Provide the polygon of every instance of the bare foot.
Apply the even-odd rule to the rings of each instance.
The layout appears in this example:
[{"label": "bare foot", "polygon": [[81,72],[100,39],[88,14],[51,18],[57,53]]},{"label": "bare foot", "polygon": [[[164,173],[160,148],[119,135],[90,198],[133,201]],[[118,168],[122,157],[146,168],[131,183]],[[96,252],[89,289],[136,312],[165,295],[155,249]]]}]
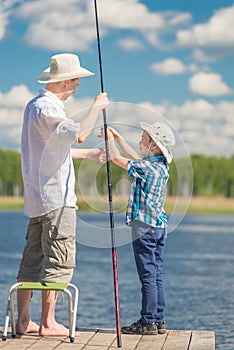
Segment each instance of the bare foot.
[{"label": "bare foot", "polygon": [[[42,336],[64,336],[68,337],[69,335],[69,329],[63,326],[63,325],[56,322],[54,324],[49,327],[46,327],[42,325],[40,326],[39,333]],[[79,332],[75,332],[75,337],[77,337],[80,335]]]},{"label": "bare foot", "polygon": [[39,333],[39,326],[34,322],[30,321],[25,323],[22,322],[22,323],[18,321],[16,325],[16,333],[19,334],[35,333]]}]

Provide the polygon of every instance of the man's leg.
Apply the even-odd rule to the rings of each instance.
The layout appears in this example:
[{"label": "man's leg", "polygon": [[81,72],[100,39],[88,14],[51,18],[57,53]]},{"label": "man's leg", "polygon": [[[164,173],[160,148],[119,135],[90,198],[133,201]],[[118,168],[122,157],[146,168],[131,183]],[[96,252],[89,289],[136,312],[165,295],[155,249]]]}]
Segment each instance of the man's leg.
[{"label": "man's leg", "polygon": [[[28,282],[37,281],[40,271],[41,267],[41,263],[43,256],[41,249],[41,231],[42,229],[40,221],[36,218],[30,219],[27,230],[26,241],[22,259],[20,264],[17,278],[19,282]],[[30,317],[29,310],[29,304],[31,300],[32,295],[32,291],[28,290],[21,290],[17,292],[18,318],[16,325],[16,333],[23,334],[31,332],[39,332],[39,327],[36,323],[32,322]]]},{"label": "man's leg", "polygon": [[40,328],[39,330],[39,334],[43,336],[69,336],[69,329],[68,329],[61,324],[58,324],[55,319],[55,308],[58,292],[54,291],[42,291],[42,312]]},{"label": "man's leg", "polygon": [[[20,334],[33,333],[38,333],[39,331],[39,326],[31,320],[29,312],[29,304],[31,300],[32,295],[32,291],[28,290],[21,290],[17,292],[18,315],[18,319],[16,325],[16,333]],[[21,282],[20,279],[19,282]]]},{"label": "man's leg", "polygon": [[[72,208],[68,208],[64,207],[56,210],[46,215],[43,221],[42,248],[44,255],[40,277],[40,281],[45,282],[60,282],[67,283],[71,280],[75,264],[75,254],[76,248],[75,244],[76,226],[76,210]],[[61,324],[57,323],[55,319],[55,307],[58,293],[54,291],[42,291],[42,309],[40,329],[39,331],[40,335],[49,336],[69,336],[69,330]]]}]

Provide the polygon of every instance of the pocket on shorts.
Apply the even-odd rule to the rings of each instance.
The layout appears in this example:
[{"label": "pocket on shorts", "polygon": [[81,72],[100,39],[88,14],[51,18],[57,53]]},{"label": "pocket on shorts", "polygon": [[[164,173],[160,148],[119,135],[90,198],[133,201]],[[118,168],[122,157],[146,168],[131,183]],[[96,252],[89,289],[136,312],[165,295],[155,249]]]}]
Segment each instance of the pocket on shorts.
[{"label": "pocket on shorts", "polygon": [[49,256],[49,260],[50,264],[59,267],[67,268],[71,268],[75,267],[75,253],[76,249],[75,244],[75,240],[69,239],[71,238],[65,239],[61,239],[57,239],[52,241]]},{"label": "pocket on shorts", "polygon": [[75,245],[76,225],[76,221],[75,210],[68,208],[62,208],[57,210],[54,216],[49,223],[47,221],[46,225],[48,230],[47,232],[48,236],[47,245],[47,250],[46,254],[51,265],[66,268],[71,268],[75,267],[76,243]]}]

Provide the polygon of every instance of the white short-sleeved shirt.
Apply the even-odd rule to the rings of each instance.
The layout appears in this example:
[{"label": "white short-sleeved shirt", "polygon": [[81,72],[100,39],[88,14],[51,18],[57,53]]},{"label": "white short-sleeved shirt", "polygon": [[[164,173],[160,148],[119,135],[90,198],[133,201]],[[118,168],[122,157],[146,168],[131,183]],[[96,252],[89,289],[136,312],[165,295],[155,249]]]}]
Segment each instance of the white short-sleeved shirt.
[{"label": "white short-sleeved shirt", "polygon": [[73,164],[71,156],[71,145],[77,141],[80,124],[75,122],[71,119],[67,118],[63,102],[55,95],[45,89],[40,89],[40,94],[29,102],[25,108],[21,139],[22,172],[24,185],[24,214],[30,218],[40,216],[60,207],[67,206],[75,207],[77,199],[75,193],[75,177]]}]

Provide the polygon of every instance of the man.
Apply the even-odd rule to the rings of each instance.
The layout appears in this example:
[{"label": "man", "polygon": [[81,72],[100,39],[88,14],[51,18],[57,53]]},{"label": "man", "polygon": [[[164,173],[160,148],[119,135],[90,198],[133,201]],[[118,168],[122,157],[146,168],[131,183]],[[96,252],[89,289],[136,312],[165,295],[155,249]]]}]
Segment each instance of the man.
[{"label": "man", "polygon": [[[100,150],[89,150],[75,149],[71,150],[71,146],[76,142],[81,143],[87,138],[95,124],[100,111],[106,107],[108,103],[107,95],[102,93],[97,96],[87,114],[78,124],[67,118],[63,102],[74,93],[82,77],[94,75],[91,72],[81,66],[77,55],[64,53],[56,55],[51,58],[50,66],[39,77],[38,82],[47,84],[45,89],[40,89],[40,94],[28,103],[25,109],[21,140],[22,172],[24,184],[24,214],[30,218],[28,226],[24,253],[20,265],[17,278],[21,281],[62,282],[67,283],[71,280],[75,264],[76,206],[76,197],[74,189],[75,178],[72,158],[88,158],[96,161],[101,154]],[[31,320],[29,312],[29,303],[32,295],[31,291],[23,290],[18,292],[17,298],[18,304],[18,319],[16,327],[17,333],[23,334],[31,332],[38,332],[43,336],[57,335],[65,336],[69,335],[69,330],[56,322],[54,313],[57,295],[56,291],[42,291],[42,309],[40,327]]]}]

